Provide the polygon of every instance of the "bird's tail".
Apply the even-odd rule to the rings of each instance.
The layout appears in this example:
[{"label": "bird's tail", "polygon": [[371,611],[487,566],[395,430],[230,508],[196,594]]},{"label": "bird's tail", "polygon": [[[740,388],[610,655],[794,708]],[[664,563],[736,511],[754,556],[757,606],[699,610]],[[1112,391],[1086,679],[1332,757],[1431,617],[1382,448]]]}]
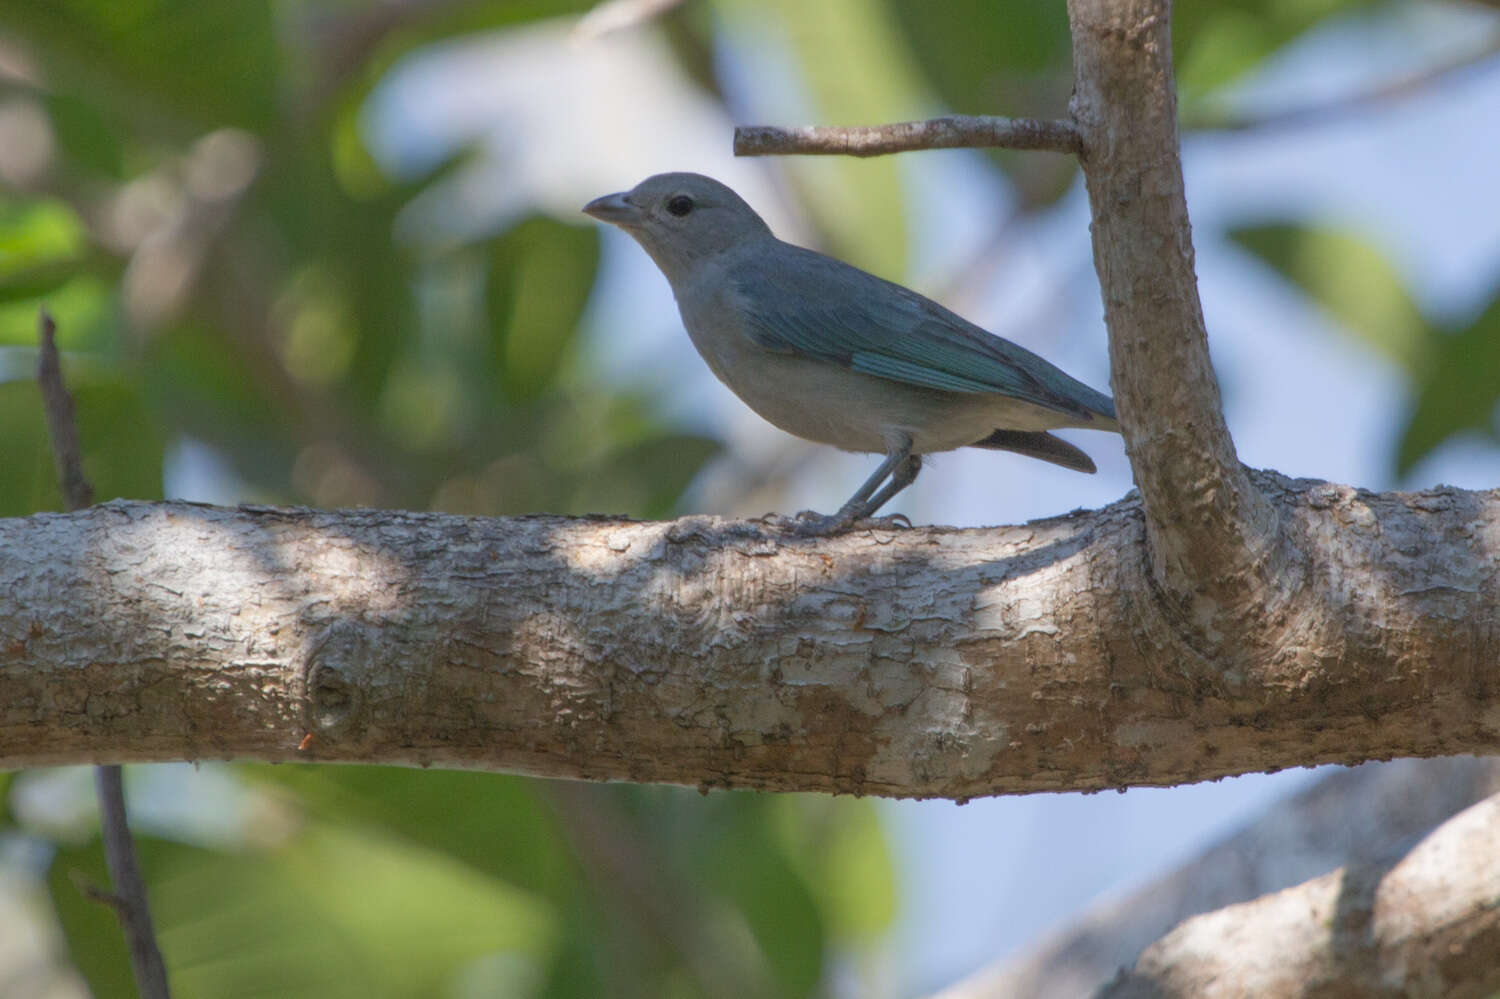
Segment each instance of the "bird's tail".
[{"label": "bird's tail", "polygon": [[1095,464],[1087,454],[1075,446],[1047,432],[1007,430],[995,431],[985,438],[969,446],[989,449],[1010,451],[1049,462],[1081,472],[1093,473],[1097,470]]}]

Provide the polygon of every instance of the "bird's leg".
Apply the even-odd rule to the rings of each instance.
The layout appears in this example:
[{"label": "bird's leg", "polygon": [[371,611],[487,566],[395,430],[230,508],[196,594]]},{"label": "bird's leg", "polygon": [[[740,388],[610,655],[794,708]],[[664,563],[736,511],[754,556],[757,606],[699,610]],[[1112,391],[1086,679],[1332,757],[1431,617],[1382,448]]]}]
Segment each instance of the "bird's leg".
[{"label": "bird's leg", "polygon": [[[794,532],[804,537],[825,536],[842,532],[857,522],[866,519],[892,497],[914,481],[921,467],[921,456],[911,454],[911,440],[905,440],[887,455],[874,472],[834,515],[799,514]],[[877,487],[889,476],[891,480],[876,492]]]},{"label": "bird's leg", "polygon": [[914,482],[922,466],[922,456],[907,453],[895,467],[890,480],[882,489],[866,502],[862,510],[856,515],[855,519],[863,519],[871,516],[893,497]]},{"label": "bird's leg", "polygon": [[877,507],[865,509],[868,500],[882,481],[892,474],[893,470],[911,454],[909,444],[888,454],[877,468],[841,508],[837,516],[850,514],[854,520],[867,515]]}]

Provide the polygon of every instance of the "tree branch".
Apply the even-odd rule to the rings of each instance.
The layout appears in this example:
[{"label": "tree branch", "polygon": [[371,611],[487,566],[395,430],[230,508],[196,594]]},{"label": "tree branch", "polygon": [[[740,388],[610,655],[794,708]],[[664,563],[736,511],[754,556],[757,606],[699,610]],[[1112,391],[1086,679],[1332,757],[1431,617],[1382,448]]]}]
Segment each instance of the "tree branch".
[{"label": "tree branch", "polygon": [[1452,757],[1428,760],[1408,760],[1337,770],[1287,800],[1276,802],[1265,814],[1173,871],[1124,895],[1113,895],[1094,905],[1078,921],[1019,955],[980,972],[935,994],[931,999],[1065,999],[1092,994],[1138,960],[1143,950],[1187,918],[1289,887],[1349,864],[1368,866],[1401,856],[1453,815],[1500,790],[1500,758]]},{"label": "tree branch", "polygon": [[76,762],[232,758],[430,764],[578,778],[965,799],[993,793],[1169,784],[1323,762],[1491,751],[1500,725],[1491,670],[1500,655],[1500,494],[1448,489],[1385,495],[1255,473],[1311,567],[1264,629],[1272,655],[1204,658],[1178,641],[1147,574],[1142,505],[1130,497],[1105,509],[1008,528],[861,532],[812,544],[751,523],[692,518],[664,523],[546,517],[488,519],[377,511],[319,511],[114,502],[76,514],[0,520],[0,768]]},{"label": "tree branch", "polygon": [[906,151],[948,148],[1003,148],[1078,153],[1081,147],[1077,130],[1068,121],[988,116],[947,116],[933,119],[874,126],[839,127],[813,126],[786,128],[771,126],[743,126],[735,128],[734,152],[738,157],[782,154],[874,156]]},{"label": "tree branch", "polygon": [[123,788],[122,768],[118,765],[102,765],[95,768],[96,790],[100,809],[101,833],[107,865],[114,888],[112,902],[120,920],[130,958],[130,963],[141,999],[169,999],[170,993],[164,959],[158,944],[150,912],[145,882],[128,824]]},{"label": "tree branch", "polygon": [[[156,940],[143,878],[127,821],[121,766],[103,765],[96,767],[96,787],[100,811],[101,833],[108,868],[115,891],[110,900],[120,919],[141,999],[170,999],[164,960]],[[55,462],[66,509],[74,511],[88,507],[94,492],[84,472],[73,401],[62,377],[53,319],[44,307],[39,314],[39,353],[37,379],[47,417]]]},{"label": "tree branch", "polygon": [[39,342],[37,380],[46,415],[58,479],[66,510],[83,509],[92,503],[93,490],[83,471],[80,441],[76,426],[73,399],[66,389],[61,373],[60,360],[55,338],[55,322],[44,307],[38,314]]},{"label": "tree branch", "polygon": [[1490,797],[1448,821],[1396,863],[1354,865],[1278,893],[1191,919],[1145,951],[1132,973],[1123,974],[1099,997],[1224,997],[1250,995],[1280,999],[1342,995],[1489,996],[1500,985],[1500,827],[1500,797]]},{"label": "tree branch", "polygon": [[1194,256],[1180,164],[1168,0],[1068,0],[1076,83],[1071,108],[1085,148],[1081,161],[1090,198],[1094,254],[1110,336],[1112,384],[1134,477],[1144,501],[1151,571],[1163,591],[1164,606],[1176,609],[1183,639],[1210,657],[1263,637],[1263,621],[1281,612],[1273,598],[1288,591],[1277,582],[1303,568],[1279,531],[1274,508],[1258,493],[1238,461],[1226,426],[1210,358],[1194,268]]}]

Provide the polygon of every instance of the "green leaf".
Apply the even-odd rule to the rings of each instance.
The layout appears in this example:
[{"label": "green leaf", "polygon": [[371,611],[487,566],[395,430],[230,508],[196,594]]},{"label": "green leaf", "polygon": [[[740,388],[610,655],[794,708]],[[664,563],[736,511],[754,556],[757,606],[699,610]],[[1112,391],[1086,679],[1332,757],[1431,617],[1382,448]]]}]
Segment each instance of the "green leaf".
[{"label": "green leaf", "polygon": [[112,119],[95,103],[85,98],[71,94],[53,94],[47,98],[46,105],[61,152],[71,166],[80,166],[87,171],[113,178],[123,178],[125,174],[125,155],[118,121]]},{"label": "green leaf", "polygon": [[55,292],[81,273],[81,265],[74,260],[40,265],[22,270],[13,270],[0,276],[0,304],[8,305],[18,302],[31,302]]},{"label": "green leaf", "polygon": [[311,765],[242,766],[237,770],[256,783],[282,787],[294,792],[301,807],[320,819],[378,829],[447,856],[486,875],[504,880],[528,891],[559,898],[570,888],[570,866],[562,847],[563,837],[550,812],[541,804],[533,781],[508,775],[385,767],[335,767]]},{"label": "green leaf", "polygon": [[107,889],[110,883],[101,845],[96,840],[86,845],[58,844],[48,875],[47,884],[72,963],[88,983],[94,996],[133,996],[137,993],[118,919],[110,907],[85,895],[85,888]]},{"label": "green leaf", "polygon": [[[96,502],[118,497],[152,499],[161,497],[164,442],[137,389],[122,380],[91,378],[70,382],[86,474],[94,488]],[[0,516],[21,516],[43,510],[61,510],[62,504],[40,392],[34,380],[0,383],[0,453],[6,454],[6,472],[0,476]],[[69,365],[64,358],[64,375],[69,376]]]},{"label": "green leaf", "polygon": [[[39,311],[44,305],[56,322],[59,347],[68,355],[112,360],[119,351],[115,285],[106,275],[94,273],[91,261],[88,273],[75,272],[73,277],[40,296],[0,302],[0,344],[20,346],[30,353],[37,345]],[[104,268],[111,267],[110,262],[99,259]]]},{"label": "green leaf", "polygon": [[[952,0],[938,4],[917,4],[888,0],[886,5],[899,24],[923,72],[947,105],[960,113],[1040,117],[1065,115],[1070,73],[1070,35],[1065,5],[1021,0]],[[1038,103],[1040,85],[1047,79],[1047,104]],[[1065,81],[1060,92],[1053,77]]]},{"label": "green leaf", "polygon": [[[421,998],[453,994],[458,977],[475,960],[491,955],[510,955],[510,965],[491,966],[489,978],[497,994],[511,994],[538,978],[555,943],[556,924],[548,907],[523,893],[427,850],[366,831],[311,823],[278,848],[216,851],[150,838],[137,839],[159,939],[176,997],[224,999],[259,996],[367,999],[371,996]],[[98,841],[84,847],[59,849],[48,882],[75,962],[97,995],[132,995],[113,914],[95,901],[82,900],[71,873],[80,870],[95,884],[105,884]],[[508,975],[512,991],[499,989]]]},{"label": "green leaf", "polygon": [[893,922],[897,907],[893,858],[876,803],[869,799],[838,798],[815,795],[782,795],[773,800],[772,821],[783,850],[813,890],[831,933],[838,938],[867,946],[877,943]]},{"label": "green leaf", "polygon": [[1422,371],[1433,333],[1398,271],[1378,249],[1360,237],[1340,231],[1283,224],[1233,230],[1230,237],[1280,273],[1370,347],[1411,373]]},{"label": "green leaf", "polygon": [[813,995],[823,976],[825,929],[821,912],[806,881],[788,861],[772,834],[764,799],[738,794],[725,797],[719,822],[697,851],[698,879],[734,905],[754,937],[775,978],[778,996],[796,997]]},{"label": "green leaf", "polygon": [[0,342],[31,346],[36,344],[38,308],[44,295],[58,325],[59,343],[75,348],[87,342],[105,315],[104,301],[111,293],[105,279],[113,277],[117,269],[109,258],[91,248],[88,231],[71,206],[52,198],[0,199]]},{"label": "green leaf", "polygon": [[1473,430],[1499,441],[1495,419],[1500,396],[1500,324],[1500,296],[1496,297],[1471,325],[1452,333],[1435,337],[1433,345],[1435,358],[1425,376],[1419,380],[1413,410],[1400,438],[1396,458],[1397,474],[1407,474],[1415,464],[1452,436]]},{"label": "green leaf", "polygon": [[13,826],[14,820],[10,810],[9,797],[10,788],[15,775],[15,771],[2,771],[0,775],[0,830]]},{"label": "green leaf", "polygon": [[21,200],[0,199],[0,280],[10,280],[39,268],[77,261],[87,251],[89,240],[86,228],[71,207],[58,199],[38,198]]},{"label": "green leaf", "polygon": [[597,229],[565,225],[541,216],[519,223],[491,244],[486,286],[487,331],[492,343],[494,365],[502,391],[508,399],[531,401],[551,386],[576,338],[578,324],[594,281],[599,254]]},{"label": "green leaf", "polygon": [[1185,103],[1208,95],[1240,79],[1264,62],[1265,58],[1326,20],[1377,4],[1378,0],[1180,0],[1174,5],[1172,29],[1178,87]]},{"label": "green leaf", "polygon": [[[155,117],[162,111],[196,121],[191,131],[234,125],[261,132],[271,124],[277,109],[277,52],[271,6],[266,0],[217,0],[208,4],[189,0],[141,0],[125,4],[91,0],[0,0],[0,23],[36,47],[48,67],[49,82],[56,92],[102,96],[155,128],[164,124]],[[90,154],[109,156],[94,138]],[[68,139],[79,137],[72,122]],[[152,104],[156,112],[142,114]]]}]

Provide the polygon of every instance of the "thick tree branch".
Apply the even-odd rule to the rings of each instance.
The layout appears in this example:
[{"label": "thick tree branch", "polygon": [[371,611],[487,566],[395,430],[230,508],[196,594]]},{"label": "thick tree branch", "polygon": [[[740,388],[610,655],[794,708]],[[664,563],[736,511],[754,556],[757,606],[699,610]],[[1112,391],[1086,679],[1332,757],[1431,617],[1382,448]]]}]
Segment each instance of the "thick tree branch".
[{"label": "thick tree branch", "polygon": [[1179,153],[1168,0],[1068,0],[1076,78],[1071,110],[1086,147],[1082,162],[1092,210],[1094,253],[1110,335],[1112,383],[1134,476],[1144,501],[1153,575],[1180,610],[1185,633],[1204,651],[1253,639],[1264,617],[1279,612],[1269,600],[1288,564],[1272,506],[1257,492],[1239,464],[1223,418],[1199,301]]},{"label": "thick tree branch", "polygon": [[837,127],[809,126],[786,128],[771,126],[743,126],[735,129],[734,152],[739,157],[783,154],[873,156],[913,150],[953,148],[1003,148],[1078,153],[1081,147],[1078,132],[1069,121],[989,116],[954,116],[875,126]]},{"label": "thick tree branch", "polygon": [[1178,642],[1148,576],[1141,505],[1129,498],[1105,509],[1010,528],[865,532],[811,544],[754,524],[695,517],[665,524],[544,517],[485,519],[376,511],[332,512],[116,502],[75,514],[0,520],[0,768],[75,762],[233,758],[433,764],[581,778],[954,798],[1006,792],[1174,783],[1311,763],[1492,751],[1500,724],[1491,667],[1500,655],[1500,494],[1449,490],[1384,495],[1255,473],[1306,560],[1259,644],[1206,661]]},{"label": "thick tree branch", "polygon": [[1145,951],[1132,973],[1123,975],[1098,995],[1123,999],[1256,996],[1271,999],[1300,999],[1333,995],[1467,997],[1493,996],[1500,984],[1500,822],[1500,796],[1473,805],[1443,825],[1397,862],[1350,866],[1285,891],[1191,919]]}]

